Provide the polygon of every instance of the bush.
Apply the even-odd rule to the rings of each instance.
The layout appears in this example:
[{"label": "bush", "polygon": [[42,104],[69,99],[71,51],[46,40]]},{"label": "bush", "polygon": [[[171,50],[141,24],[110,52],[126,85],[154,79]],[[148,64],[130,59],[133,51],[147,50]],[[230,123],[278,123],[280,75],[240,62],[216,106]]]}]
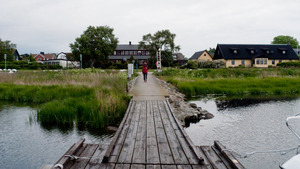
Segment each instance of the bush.
[{"label": "bush", "polygon": [[288,62],[282,62],[277,64],[277,66],[284,67],[300,67],[300,62],[298,61],[292,61]]},{"label": "bush", "polygon": [[201,68],[221,68],[225,67],[225,62],[221,60],[217,60],[211,61],[200,60],[199,62],[198,60],[198,67]]}]

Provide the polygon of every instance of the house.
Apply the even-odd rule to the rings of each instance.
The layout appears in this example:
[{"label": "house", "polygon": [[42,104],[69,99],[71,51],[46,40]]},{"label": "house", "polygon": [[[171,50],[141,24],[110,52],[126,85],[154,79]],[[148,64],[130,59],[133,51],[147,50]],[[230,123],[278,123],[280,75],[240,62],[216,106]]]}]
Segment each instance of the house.
[{"label": "house", "polygon": [[33,57],[36,61],[37,62],[41,62],[47,60],[51,60],[55,59],[55,55],[53,54],[44,54],[44,52],[40,52],[40,54],[34,54],[32,55]]},{"label": "house", "polygon": [[72,56],[72,53],[68,53],[60,52],[59,54],[58,52],[56,59],[50,59],[41,61],[45,64],[50,65],[59,65],[63,67],[64,68],[69,67],[67,68],[72,67],[80,67],[80,62],[78,61],[71,61],[67,59],[67,55]]},{"label": "house", "polygon": [[185,59],[183,54],[181,53],[174,53],[172,54],[173,58],[173,64],[179,64],[177,65],[181,66],[186,63],[187,63],[187,60]]},{"label": "house", "polygon": [[300,55],[300,49],[293,49],[297,55]]},{"label": "house", "polygon": [[130,41],[129,44],[121,44],[117,45],[117,46],[113,54],[108,56],[108,58],[111,62],[116,63],[123,61],[121,60],[125,61],[129,60],[131,56],[132,55],[134,59],[138,59],[139,63],[140,64],[141,64],[149,58],[150,58],[150,53],[148,50],[144,49],[138,49],[138,45],[136,44],[132,44]]},{"label": "house", "polygon": [[188,60],[193,60],[198,61],[200,60],[211,61],[213,60],[212,56],[205,50],[203,51],[199,51],[194,53],[193,56]]},{"label": "house", "polygon": [[19,54],[19,53],[17,49],[13,49],[13,56],[14,60],[18,61],[21,60],[22,60],[22,58]]},{"label": "house", "polygon": [[256,44],[258,45],[250,44],[218,44],[213,58],[215,60],[224,60],[226,67],[235,67],[240,65],[244,65],[246,67],[261,67],[276,66],[277,63],[291,61],[299,61],[299,58],[291,47],[290,45],[286,45],[284,44],[280,45],[274,44]]}]

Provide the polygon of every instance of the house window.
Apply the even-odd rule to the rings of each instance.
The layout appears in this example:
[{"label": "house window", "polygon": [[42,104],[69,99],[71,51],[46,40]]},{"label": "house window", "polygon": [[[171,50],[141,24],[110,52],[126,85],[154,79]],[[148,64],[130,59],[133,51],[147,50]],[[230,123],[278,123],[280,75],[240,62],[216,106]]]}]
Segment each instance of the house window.
[{"label": "house window", "polygon": [[121,51],[121,55],[124,55],[124,51]]},{"label": "house window", "polygon": [[268,50],[265,52],[268,54],[271,52]]},{"label": "house window", "polygon": [[36,60],[41,61],[41,58],[39,58]]},{"label": "house window", "polygon": [[267,59],[265,57],[264,62],[265,66],[267,63]]},{"label": "house window", "polygon": [[235,65],[235,60],[232,60],[231,63],[233,65]]},{"label": "house window", "polygon": [[148,51],[146,51],[146,55],[150,55],[150,52]]},{"label": "house window", "polygon": [[235,53],[233,54],[237,54],[237,50],[232,51]]},{"label": "house window", "polygon": [[206,56],[206,54],[203,55]]},{"label": "house window", "polygon": [[125,51],[125,55],[129,55],[129,51]]},{"label": "house window", "polygon": [[257,63],[255,64],[259,64],[259,59],[256,60]]},{"label": "house window", "polygon": [[279,62],[280,63],[283,61],[280,59]]},{"label": "house window", "polygon": [[251,54],[254,54],[254,50],[251,50]]},{"label": "house window", "polygon": [[263,59],[260,59],[260,64],[263,64]]},{"label": "house window", "polygon": [[116,51],[114,51],[114,55],[116,55]]},{"label": "house window", "polygon": [[283,49],[282,54],[286,54],[286,51],[284,50]]},{"label": "house window", "polygon": [[275,64],[275,60],[272,60],[272,64],[274,65]]},{"label": "house window", "polygon": [[245,61],[243,59],[241,62],[242,65],[245,65]]},{"label": "house window", "polygon": [[129,51],[129,54],[132,55],[133,55],[133,51]]}]

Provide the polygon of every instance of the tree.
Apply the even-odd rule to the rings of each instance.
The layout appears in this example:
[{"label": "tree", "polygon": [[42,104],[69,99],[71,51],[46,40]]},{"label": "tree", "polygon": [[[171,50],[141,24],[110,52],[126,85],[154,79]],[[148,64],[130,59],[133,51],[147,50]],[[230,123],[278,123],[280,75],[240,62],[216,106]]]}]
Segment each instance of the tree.
[{"label": "tree", "polygon": [[214,56],[214,54],[216,50],[215,48],[209,48],[208,52],[213,58]]},{"label": "tree", "polygon": [[287,44],[291,45],[292,48],[297,48],[298,45],[299,47],[299,43],[296,38],[294,38],[290,36],[278,35],[280,36],[274,37],[274,38],[272,42],[270,43],[273,44]]},{"label": "tree", "polygon": [[148,63],[149,67],[155,67],[156,60],[156,56],[159,49],[163,50],[161,51],[162,57],[161,57],[163,66],[169,66],[172,64],[173,60],[172,53],[180,50],[180,46],[176,46],[174,42],[174,40],[176,36],[176,34],[172,34],[169,30],[161,30],[163,31],[158,31],[153,35],[152,36],[150,32],[149,34],[143,36],[143,40],[139,42],[139,49],[145,49],[149,51],[151,56],[148,60]]},{"label": "tree", "polygon": [[11,43],[9,40],[3,41],[2,41],[0,37],[0,61],[4,61],[5,59],[4,60],[4,55],[5,53],[7,57],[7,61],[13,61],[14,55],[13,57],[13,52],[16,47],[16,44]]},{"label": "tree", "polygon": [[95,64],[96,65],[100,67],[102,65],[106,64],[108,61],[108,55],[112,54],[114,51],[118,43],[118,40],[113,33],[114,28],[110,28],[107,26],[98,26],[100,27],[89,26],[85,32],[78,38],[77,37],[73,45],[71,42],[70,47],[72,52],[76,60],[80,60],[80,54],[82,54],[83,67],[89,67],[93,68]]}]

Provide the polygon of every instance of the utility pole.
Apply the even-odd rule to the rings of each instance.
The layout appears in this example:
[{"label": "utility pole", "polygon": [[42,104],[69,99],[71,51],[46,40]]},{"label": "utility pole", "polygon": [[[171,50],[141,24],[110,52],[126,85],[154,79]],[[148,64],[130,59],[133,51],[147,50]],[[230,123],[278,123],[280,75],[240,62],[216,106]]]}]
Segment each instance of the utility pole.
[{"label": "utility pole", "polygon": [[7,71],[6,68],[6,66],[7,54],[4,54],[5,64],[5,71]]},{"label": "utility pole", "polygon": [[80,54],[80,60],[81,70],[82,68],[82,54]]}]

